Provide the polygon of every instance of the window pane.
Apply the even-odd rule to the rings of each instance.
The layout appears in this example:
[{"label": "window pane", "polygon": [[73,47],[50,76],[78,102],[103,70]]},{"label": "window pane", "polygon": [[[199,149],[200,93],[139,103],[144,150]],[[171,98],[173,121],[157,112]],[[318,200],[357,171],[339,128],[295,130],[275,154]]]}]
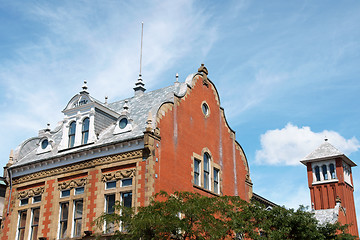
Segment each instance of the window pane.
[{"label": "window pane", "polygon": [[27,212],[26,211],[22,211],[20,214],[20,218],[19,227],[25,227],[26,225]]},{"label": "window pane", "polygon": [[82,144],[86,144],[88,142],[89,126],[89,118],[85,118],[83,122],[82,133]]},{"label": "window pane", "polygon": [[38,238],[38,225],[32,227],[31,240],[37,240]]},{"label": "window pane", "polygon": [[320,170],[318,166],[317,167],[316,165],[315,170],[316,181],[320,181]]},{"label": "window pane", "polygon": [[41,208],[37,208],[32,210],[32,218],[31,233],[30,240],[37,240],[39,219],[40,209]]},{"label": "window pane", "polygon": [[89,129],[89,118],[85,118],[83,122],[83,129],[82,130],[84,131],[88,131]]},{"label": "window pane", "polygon": [[27,197],[26,199],[22,199],[20,200],[20,204],[21,206],[26,205],[28,204],[29,200]]},{"label": "window pane", "polygon": [[72,147],[74,146],[75,138],[76,126],[76,122],[74,121],[70,124],[69,129],[69,138],[68,147]]},{"label": "window pane", "polygon": [[46,139],[44,139],[41,144],[41,148],[44,149],[48,146],[48,140]]},{"label": "window pane", "polygon": [[200,172],[200,161],[196,159],[194,159],[194,184],[196,185],[200,185],[200,178],[199,180]]},{"label": "window pane", "polygon": [[106,182],[106,189],[111,189],[116,188],[116,181],[111,181],[113,182]]},{"label": "window pane", "polygon": [[209,179],[210,175],[209,168],[209,160],[210,158],[208,154],[206,152],[204,155],[204,188],[209,190],[210,188]]},{"label": "window pane", "polygon": [[67,220],[68,218],[69,203],[62,203],[61,206],[61,220]]},{"label": "window pane", "polygon": [[75,188],[75,195],[76,195],[84,193],[84,187],[78,187],[80,188]]},{"label": "window pane", "polygon": [[133,185],[132,184],[132,178],[128,179],[124,179],[121,181],[122,185],[122,187],[129,186]]},{"label": "window pane", "polygon": [[41,196],[36,196],[34,197],[33,198],[33,203],[41,202]]},{"label": "window pane", "polygon": [[128,207],[132,207],[132,192],[127,192],[129,193],[122,193],[122,198],[123,206]]},{"label": "window pane", "polygon": [[70,190],[63,190],[61,193],[61,197],[66,197],[70,196]]},{"label": "window pane", "polygon": [[324,165],[322,167],[323,176],[324,180],[328,180],[327,167],[328,166]]},{"label": "window pane", "polygon": [[127,126],[128,122],[127,118],[122,118],[119,123],[120,130],[121,129],[123,129]]},{"label": "window pane", "polygon": [[335,173],[335,169],[334,164],[330,164],[329,168],[330,166],[330,174],[332,179],[335,179],[336,178]]},{"label": "window pane", "polygon": [[69,203],[67,202],[65,203],[61,203],[60,208],[61,208],[60,219],[60,228],[59,237],[62,238],[66,237],[67,231],[68,215],[69,207]]},{"label": "window pane", "polygon": [[113,195],[106,195],[106,212],[112,214],[110,213],[114,213],[115,199],[115,194],[111,194]]},{"label": "window pane", "polygon": [[19,233],[18,238],[20,240],[24,240],[25,238],[25,229],[19,229]]},{"label": "window pane", "polygon": [[75,207],[74,214],[74,236],[76,236],[76,237],[81,235],[82,218],[83,210],[83,201],[81,200],[74,202],[74,209]]}]

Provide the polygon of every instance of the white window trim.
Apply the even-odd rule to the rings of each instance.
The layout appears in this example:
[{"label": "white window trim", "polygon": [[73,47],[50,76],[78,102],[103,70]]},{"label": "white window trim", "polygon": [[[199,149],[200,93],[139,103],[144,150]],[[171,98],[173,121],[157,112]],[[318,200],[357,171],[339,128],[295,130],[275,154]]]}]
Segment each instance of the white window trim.
[{"label": "white window trim", "polygon": [[[332,182],[338,182],[336,170],[336,164],[335,160],[325,160],[327,161],[323,161],[315,162],[311,163],[313,180],[312,185],[314,185]],[[335,178],[331,178],[330,168],[330,164],[334,164]],[[327,169],[327,173],[328,179],[326,180],[324,179],[323,170],[322,166],[325,165]],[[320,181],[317,181],[315,171],[315,167],[319,167]]]},{"label": "white window trim", "polygon": [[[128,132],[132,130],[132,119],[131,119],[126,115],[121,115],[118,119],[116,123],[115,129],[114,129],[113,133],[114,135],[117,134]],[[124,118],[126,118],[128,122],[125,128],[121,129],[120,126],[120,121]]]}]

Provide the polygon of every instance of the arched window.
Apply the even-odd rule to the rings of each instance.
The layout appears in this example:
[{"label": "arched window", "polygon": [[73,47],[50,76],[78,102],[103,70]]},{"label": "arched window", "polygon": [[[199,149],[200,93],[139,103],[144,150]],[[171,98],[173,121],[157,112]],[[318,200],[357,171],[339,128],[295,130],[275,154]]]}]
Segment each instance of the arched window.
[{"label": "arched window", "polygon": [[69,139],[68,143],[68,147],[73,147],[75,142],[75,137],[76,127],[76,123],[74,120],[69,126],[69,132],[68,137],[69,137],[68,141]]},{"label": "arched window", "polygon": [[316,181],[320,181],[320,170],[318,166],[317,167],[316,165],[315,170]]},{"label": "arched window", "polygon": [[210,179],[210,157],[208,153],[205,153],[203,157],[204,157],[204,163],[203,161],[204,167],[204,188],[210,190],[210,183],[209,185]]},{"label": "arched window", "polygon": [[330,164],[329,166],[330,170],[330,173],[331,179],[336,179],[335,170],[334,164]]},{"label": "arched window", "polygon": [[322,165],[322,170],[323,178],[324,180],[328,180],[327,167],[326,165]]},{"label": "arched window", "polygon": [[82,130],[82,144],[86,144],[88,142],[89,128],[89,118],[85,118],[83,121]]}]

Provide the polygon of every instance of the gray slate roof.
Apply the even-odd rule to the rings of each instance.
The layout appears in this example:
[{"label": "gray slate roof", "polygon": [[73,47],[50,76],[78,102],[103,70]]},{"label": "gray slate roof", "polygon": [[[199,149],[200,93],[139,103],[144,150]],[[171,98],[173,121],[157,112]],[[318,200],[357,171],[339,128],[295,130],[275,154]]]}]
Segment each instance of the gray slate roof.
[{"label": "gray slate roof", "polygon": [[137,95],[133,97],[107,104],[101,102],[92,97],[90,98],[96,101],[97,103],[118,113],[121,114],[126,99],[128,102],[128,116],[132,125],[132,131],[119,134],[113,134],[113,131],[116,125],[116,121],[105,129],[100,133],[96,142],[92,144],[77,148],[59,152],[58,149],[63,133],[63,124],[62,120],[54,130],[47,133],[48,139],[52,139],[54,143],[52,151],[44,153],[37,154],[37,150],[44,134],[29,139],[25,141],[16,148],[14,152],[14,162],[11,168],[12,168],[40,161],[51,158],[57,157],[81,150],[99,147],[100,146],[125,141],[142,137],[144,133],[148,117],[150,111],[152,116],[152,123],[155,128],[157,112],[161,105],[167,102],[174,103],[174,95],[180,97],[184,96],[186,93],[188,85],[191,87],[191,80],[195,74],[191,74],[183,83],[178,82],[171,86]]},{"label": "gray slate roof", "polygon": [[340,157],[351,166],[356,166],[356,164],[347,157],[347,156],[332,145],[328,142],[326,141],[322,144],[316,149],[311,153],[301,160],[302,163],[306,165],[307,162],[312,162],[317,161],[334,158]]}]

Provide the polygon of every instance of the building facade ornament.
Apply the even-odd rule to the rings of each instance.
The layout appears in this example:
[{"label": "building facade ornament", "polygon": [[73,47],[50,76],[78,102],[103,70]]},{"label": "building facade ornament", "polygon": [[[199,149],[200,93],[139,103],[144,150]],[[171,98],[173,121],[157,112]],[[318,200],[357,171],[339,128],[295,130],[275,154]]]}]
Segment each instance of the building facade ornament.
[{"label": "building facade ornament", "polygon": [[103,182],[105,182],[113,180],[120,180],[120,179],[133,177],[135,174],[136,169],[128,169],[124,170],[121,170],[114,172],[107,173],[103,174],[102,179]]},{"label": "building facade ornament", "polygon": [[42,187],[33,188],[25,190],[18,192],[18,199],[28,198],[31,197],[35,196],[40,195],[44,192],[44,186],[40,186]]},{"label": "building facade ornament", "polygon": [[80,187],[84,187],[87,182],[87,178],[82,178],[78,179],[74,179],[66,181],[59,183],[58,184],[58,189],[61,190],[65,190]]}]

